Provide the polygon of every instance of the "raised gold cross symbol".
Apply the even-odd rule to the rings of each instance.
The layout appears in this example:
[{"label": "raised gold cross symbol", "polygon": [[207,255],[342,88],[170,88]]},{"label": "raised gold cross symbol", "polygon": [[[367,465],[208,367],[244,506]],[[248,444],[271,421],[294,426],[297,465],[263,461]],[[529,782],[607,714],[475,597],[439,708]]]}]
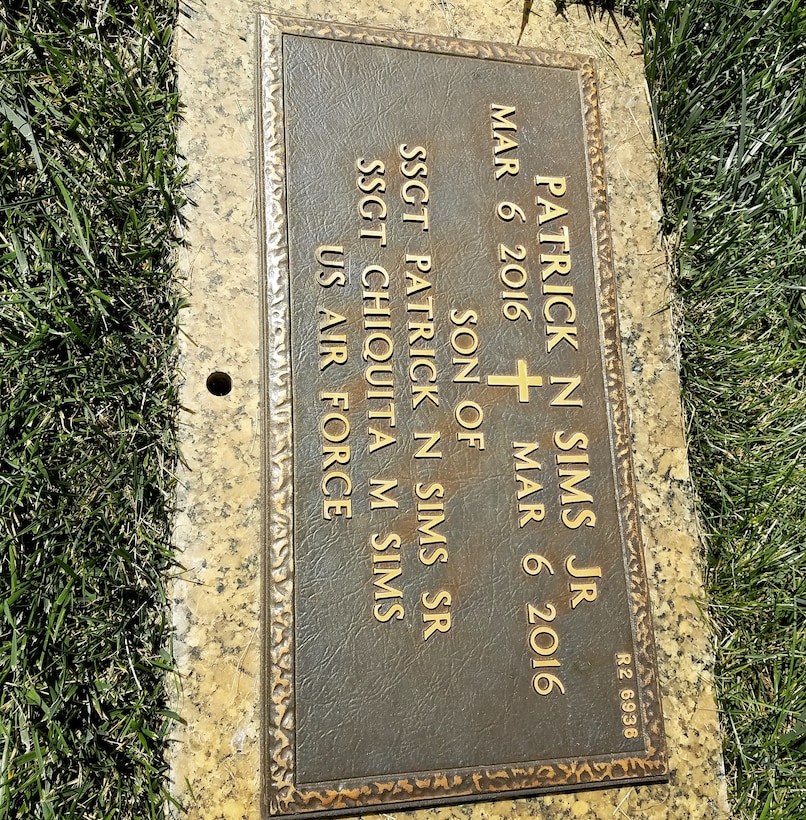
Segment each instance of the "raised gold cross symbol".
[{"label": "raised gold cross symbol", "polygon": [[487,384],[491,386],[513,386],[518,388],[518,400],[522,403],[529,403],[529,388],[542,386],[542,377],[538,376],[527,376],[527,364],[525,360],[519,359],[517,362],[517,373],[511,376],[505,375],[491,375],[487,377]]}]

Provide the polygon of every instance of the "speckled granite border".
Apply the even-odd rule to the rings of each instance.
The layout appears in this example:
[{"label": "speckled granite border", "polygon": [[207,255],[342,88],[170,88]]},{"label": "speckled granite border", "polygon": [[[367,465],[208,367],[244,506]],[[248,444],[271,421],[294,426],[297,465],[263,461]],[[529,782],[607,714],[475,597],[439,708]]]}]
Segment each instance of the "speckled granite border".
[{"label": "speckled granite border", "polygon": [[[260,319],[254,122],[255,26],[257,10],[513,44],[520,30],[522,8],[518,3],[379,2],[367,7],[357,2],[290,2],[258,4],[241,0],[184,3],[177,53],[185,113],[179,140],[188,162],[191,205],[187,211],[187,246],[180,262],[190,304],[183,317],[184,412],[181,432],[187,465],[182,474],[175,536],[186,569],[174,587],[175,654],[182,676],[176,707],[187,723],[176,735],[173,757],[174,790],[193,818],[258,818],[260,814],[260,477]],[[521,44],[596,56],[622,341],[640,515],[650,581],[671,769],[670,784],[445,807],[420,811],[421,818],[458,817],[720,818],[728,816],[721,767],[718,721],[713,701],[707,631],[696,602],[701,593],[696,526],[691,501],[679,404],[675,346],[666,309],[668,272],[657,234],[660,209],[637,31],[621,20],[626,44],[607,18],[591,21],[581,8],[570,8],[567,21],[555,16],[551,0],[536,0]],[[233,392],[217,397],[206,390],[207,375],[219,369],[233,376]]]}]

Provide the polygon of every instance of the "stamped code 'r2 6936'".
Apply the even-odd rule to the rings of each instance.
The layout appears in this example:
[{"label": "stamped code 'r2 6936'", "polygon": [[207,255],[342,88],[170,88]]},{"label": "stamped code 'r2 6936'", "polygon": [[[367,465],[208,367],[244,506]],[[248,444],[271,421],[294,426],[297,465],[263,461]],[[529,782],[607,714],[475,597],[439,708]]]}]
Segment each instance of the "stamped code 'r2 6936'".
[{"label": "stamped code 'r2 6936'", "polygon": [[[637,703],[635,690],[631,688],[624,688],[619,691],[620,698],[621,720],[623,727],[622,733],[625,738],[635,738],[639,735],[638,726]],[[631,681],[634,677],[632,665],[632,655],[628,653],[616,653],[617,676],[619,681]]]}]

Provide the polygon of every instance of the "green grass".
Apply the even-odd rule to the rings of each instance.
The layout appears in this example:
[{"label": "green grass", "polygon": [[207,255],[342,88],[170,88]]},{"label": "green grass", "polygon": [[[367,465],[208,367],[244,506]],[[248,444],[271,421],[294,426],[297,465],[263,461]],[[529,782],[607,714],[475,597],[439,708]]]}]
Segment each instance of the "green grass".
[{"label": "green grass", "polygon": [[175,10],[173,0],[5,3],[0,15],[0,467],[0,818],[147,818],[161,816],[165,795],[165,745],[171,717],[166,708],[165,672],[171,665],[164,579],[172,564],[170,523],[175,445],[174,327],[178,301],[172,282],[171,256],[179,194],[174,132],[178,104],[170,55]]},{"label": "green grass", "polygon": [[806,4],[797,0],[758,2],[641,2],[640,11],[645,34],[647,71],[659,130],[667,233],[676,239],[676,281],[685,406],[689,423],[690,455],[706,537],[708,576],[708,607],[717,628],[717,686],[725,738],[725,758],[736,817],[794,818],[806,817],[806,323],[806,90]]}]

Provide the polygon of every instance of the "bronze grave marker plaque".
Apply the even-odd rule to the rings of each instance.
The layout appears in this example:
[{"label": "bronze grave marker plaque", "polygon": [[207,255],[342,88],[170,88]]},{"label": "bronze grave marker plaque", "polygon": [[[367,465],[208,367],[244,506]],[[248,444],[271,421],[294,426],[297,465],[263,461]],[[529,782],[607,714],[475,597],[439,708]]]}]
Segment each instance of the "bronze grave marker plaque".
[{"label": "bronze grave marker plaque", "polygon": [[667,768],[645,571],[631,470],[594,73],[590,60],[572,55],[272,16],[260,16],[261,210],[265,270],[266,522],[264,646],[264,772],[266,812],[273,816],[389,810],[477,798],[662,780]]}]

